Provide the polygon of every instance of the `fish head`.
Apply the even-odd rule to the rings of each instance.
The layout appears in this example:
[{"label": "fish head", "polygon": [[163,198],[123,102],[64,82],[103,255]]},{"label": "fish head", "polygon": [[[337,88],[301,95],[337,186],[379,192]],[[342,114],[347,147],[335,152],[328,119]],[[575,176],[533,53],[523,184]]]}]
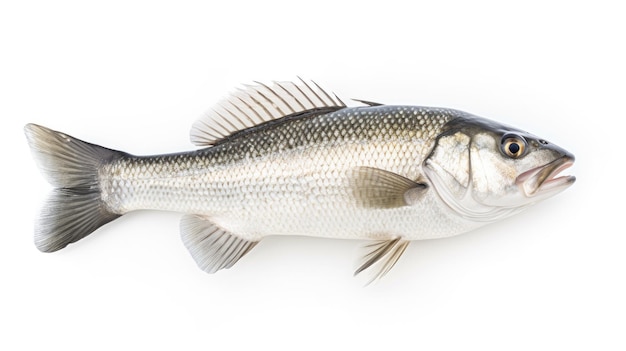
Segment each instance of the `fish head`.
[{"label": "fish head", "polygon": [[574,164],[575,156],[562,148],[541,138],[515,128],[475,116],[464,116],[451,120],[446,126],[446,130],[438,136],[435,146],[424,165],[425,172],[440,198],[454,211],[462,217],[476,221],[492,221],[511,215],[532,204],[552,196],[566,189],[575,182],[575,176],[561,176],[560,172]]}]

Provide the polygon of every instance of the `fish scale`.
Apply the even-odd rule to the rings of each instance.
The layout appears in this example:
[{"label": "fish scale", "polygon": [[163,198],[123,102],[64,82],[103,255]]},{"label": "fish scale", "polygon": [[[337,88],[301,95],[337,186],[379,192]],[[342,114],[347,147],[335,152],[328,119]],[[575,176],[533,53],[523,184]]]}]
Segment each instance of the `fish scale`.
[{"label": "fish scale", "polygon": [[[389,214],[375,209],[360,209],[353,197],[350,185],[350,170],[357,166],[378,167],[412,178],[420,172],[420,163],[430,151],[434,140],[448,120],[456,116],[456,112],[449,110],[430,110],[414,107],[381,106],[373,109],[351,108],[302,120],[292,120],[257,130],[255,134],[243,136],[215,146],[188,154],[150,157],[126,157],[112,164],[101,173],[102,193],[112,212],[120,214],[139,209],[163,210],[198,214],[213,218],[220,227],[248,240],[256,240],[269,235],[303,235],[355,239],[377,236],[389,230]],[[406,238],[423,238],[429,234],[437,236],[443,233],[425,233],[412,227],[415,220],[397,221],[393,232]],[[431,209],[414,207],[412,213],[431,216]],[[314,225],[309,221],[311,217],[324,217],[327,221]],[[345,222],[348,217],[358,219]],[[300,133],[304,129],[312,133]]]},{"label": "fish scale", "polygon": [[269,235],[300,235],[333,238],[374,240],[356,273],[372,269],[374,279],[381,277],[391,269],[412,240],[434,239],[459,234],[511,215],[566,188],[574,182],[575,177],[556,177],[558,173],[573,163],[573,155],[551,143],[514,128],[452,109],[410,106],[391,106],[357,100],[369,106],[349,107],[314,84],[302,81],[252,85],[232,94],[194,124],[191,133],[192,141],[203,149],[170,155],[135,156],[84,142],[70,136],[36,125],[27,125],[25,129],[32,150],[44,173],[55,187],[36,225],[35,243],[44,252],[55,251],[86,236],[101,226],[128,212],[149,209],[181,212],[186,214],[181,222],[182,239],[200,268],[211,273],[232,266],[261,240]]}]

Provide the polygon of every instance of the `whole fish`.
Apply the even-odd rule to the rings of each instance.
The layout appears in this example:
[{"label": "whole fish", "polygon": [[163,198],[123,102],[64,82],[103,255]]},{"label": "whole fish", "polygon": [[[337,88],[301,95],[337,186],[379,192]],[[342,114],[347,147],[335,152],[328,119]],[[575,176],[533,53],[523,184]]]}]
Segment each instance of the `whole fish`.
[{"label": "whole fish", "polygon": [[47,201],[35,226],[35,245],[43,252],[56,251],[85,237],[103,225],[131,211],[146,209],[174,211],[185,213],[180,226],[183,241],[200,268],[211,273],[232,266],[261,240],[269,235],[298,235],[371,241],[355,275],[369,268],[373,279],[380,278],[391,269],[411,241],[447,237],[466,232],[517,213],[532,204],[561,192],[575,182],[575,176],[557,176],[564,169],[574,164],[574,156],[562,148],[521,130],[453,109],[410,106],[391,106],[359,100],[364,106],[350,107],[312,82],[301,80],[293,82],[256,83],[234,92],[196,122],[191,129],[191,141],[202,148],[194,151],[156,156],[137,156],[91,144],[35,124],[26,125],[25,132],[32,151],[43,173],[55,188]]}]

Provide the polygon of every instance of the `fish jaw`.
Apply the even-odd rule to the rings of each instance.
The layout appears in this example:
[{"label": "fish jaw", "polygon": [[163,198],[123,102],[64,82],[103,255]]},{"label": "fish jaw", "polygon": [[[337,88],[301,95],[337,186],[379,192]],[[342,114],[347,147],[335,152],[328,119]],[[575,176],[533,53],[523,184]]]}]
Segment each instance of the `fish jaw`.
[{"label": "fish jaw", "polygon": [[524,172],[517,177],[515,182],[525,196],[531,198],[540,197],[542,198],[551,196],[566,189],[574,183],[576,179],[575,176],[568,175],[566,176],[559,176],[560,173],[574,164],[575,158],[572,154],[567,154],[549,163],[529,170]]}]

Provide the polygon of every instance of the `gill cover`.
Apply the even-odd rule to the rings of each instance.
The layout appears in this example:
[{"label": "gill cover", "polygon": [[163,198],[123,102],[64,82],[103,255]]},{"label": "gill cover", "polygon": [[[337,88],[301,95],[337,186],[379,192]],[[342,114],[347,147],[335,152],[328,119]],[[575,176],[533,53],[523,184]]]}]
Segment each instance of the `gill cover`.
[{"label": "gill cover", "polygon": [[487,125],[491,122],[477,118],[466,124],[460,123],[470,119],[465,118],[455,122],[453,127],[439,137],[432,152],[425,162],[424,168],[425,173],[439,197],[451,210],[461,217],[473,222],[492,222],[514,214],[522,210],[524,206],[518,201],[512,201],[511,196],[515,186],[516,171],[504,162],[500,151],[498,131],[494,131],[489,128],[480,128],[477,124]]}]

